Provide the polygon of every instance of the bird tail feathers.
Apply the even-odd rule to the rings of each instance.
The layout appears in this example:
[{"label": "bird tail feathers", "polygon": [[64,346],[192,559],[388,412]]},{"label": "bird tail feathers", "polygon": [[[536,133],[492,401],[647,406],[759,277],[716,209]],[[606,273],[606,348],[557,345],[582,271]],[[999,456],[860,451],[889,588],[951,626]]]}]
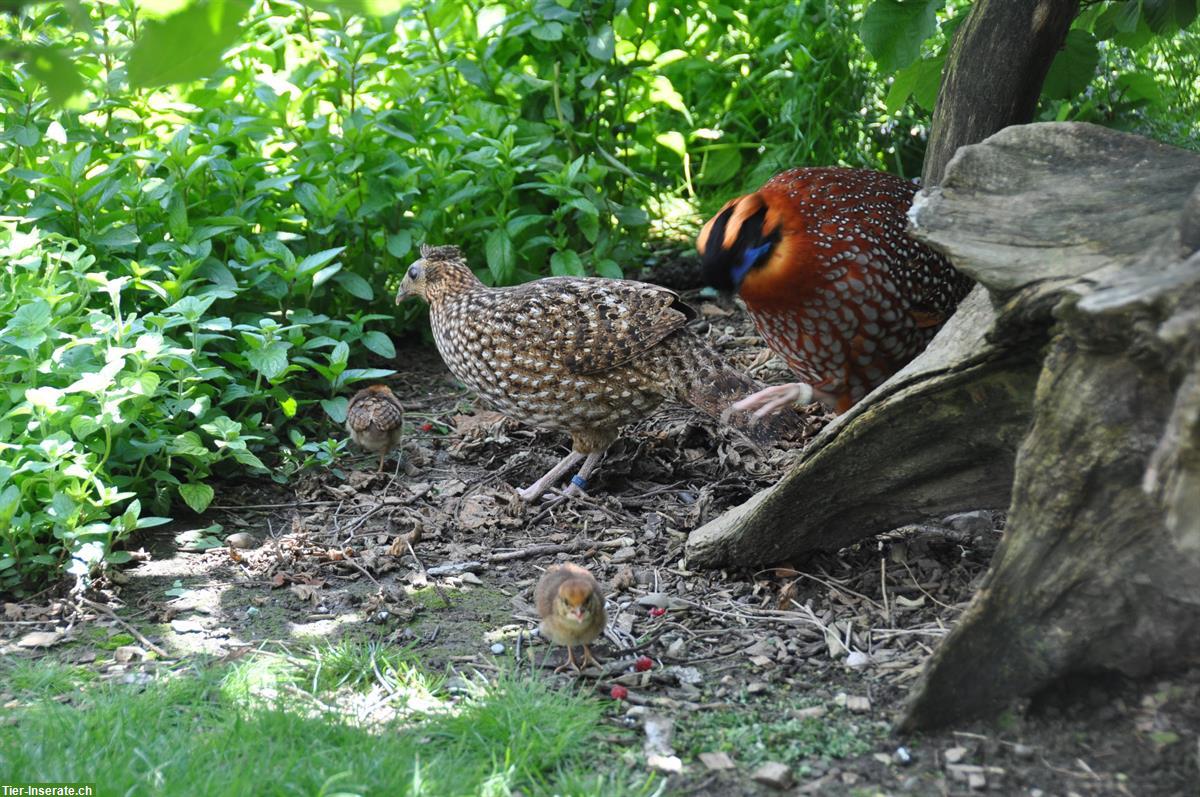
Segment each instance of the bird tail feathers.
[{"label": "bird tail feathers", "polygon": [[800,440],[806,425],[802,415],[791,408],[758,420],[745,412],[726,413],[731,404],[761,389],[762,384],[722,362],[716,353],[696,341],[697,345],[689,348],[685,355],[690,360],[680,372],[690,375],[681,386],[678,398],[730,426],[758,445],[763,445],[780,440]]}]

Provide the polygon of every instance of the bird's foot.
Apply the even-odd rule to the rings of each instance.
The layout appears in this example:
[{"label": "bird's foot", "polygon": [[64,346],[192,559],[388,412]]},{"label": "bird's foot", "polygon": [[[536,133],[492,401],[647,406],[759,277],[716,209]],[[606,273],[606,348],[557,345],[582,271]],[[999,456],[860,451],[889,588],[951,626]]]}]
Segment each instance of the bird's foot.
[{"label": "bird's foot", "polygon": [[570,646],[568,646],[568,661],[556,668],[553,673],[558,674],[564,672],[570,669],[578,673],[581,669],[580,665],[573,659],[573,652]]},{"label": "bird's foot", "polygon": [[791,406],[807,404],[813,401],[814,391],[811,385],[797,382],[765,388],[732,404],[726,412],[752,412],[754,418],[762,418]]},{"label": "bird's foot", "polygon": [[598,668],[601,666],[597,659],[592,654],[588,646],[584,645],[584,653],[581,670],[589,666],[590,665]]}]

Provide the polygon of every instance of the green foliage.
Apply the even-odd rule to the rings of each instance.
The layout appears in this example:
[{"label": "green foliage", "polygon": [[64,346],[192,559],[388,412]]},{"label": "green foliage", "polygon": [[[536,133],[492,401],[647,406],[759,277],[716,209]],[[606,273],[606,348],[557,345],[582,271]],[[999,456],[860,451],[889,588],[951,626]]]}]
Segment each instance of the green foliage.
[{"label": "green foliage", "polygon": [[[1197,0],[1103,0],[1087,5],[1074,22],[1042,88],[1041,119],[1089,121],[1139,132],[1182,146],[1200,148],[1200,88],[1194,77],[1200,73],[1200,34],[1189,29],[1197,19]],[[861,27],[862,40],[882,71],[895,73],[885,102],[888,111],[900,111],[910,99],[919,107],[932,111],[953,34],[973,6],[969,0],[872,0],[864,15]]]},{"label": "green foliage", "polygon": [[[698,0],[677,8],[636,0],[567,4],[549,0],[475,7],[452,2],[305,5],[291,0],[162,0],[148,6],[121,0],[104,4],[33,4],[0,18],[0,54],[14,64],[0,75],[0,197],[6,209],[2,352],[12,387],[4,396],[0,434],[0,589],[31,588],[73,562],[76,576],[122,557],[119,540],[167,515],[203,512],[214,499],[213,477],[249,471],[282,480],[304,467],[335,464],[346,442],[329,438],[356,383],[392,373],[376,366],[396,355],[390,333],[421,323],[419,302],[395,308],[390,295],[421,242],[461,244],[485,281],[504,285],[544,274],[622,276],[640,260],[652,215],[692,214],[797,163],[846,163],[913,171],[921,141],[885,114],[851,21],[854,8],[827,0],[765,0],[752,11]],[[383,16],[350,16],[349,7],[385,12]]]}]

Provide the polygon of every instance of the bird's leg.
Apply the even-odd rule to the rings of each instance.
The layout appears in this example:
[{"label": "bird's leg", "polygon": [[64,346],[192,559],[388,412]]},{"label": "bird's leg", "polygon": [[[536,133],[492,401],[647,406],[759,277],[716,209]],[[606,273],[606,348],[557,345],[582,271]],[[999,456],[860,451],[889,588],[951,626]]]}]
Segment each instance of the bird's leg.
[{"label": "bird's leg", "polygon": [[573,647],[567,644],[568,658],[567,662],[561,665],[554,670],[554,673],[560,673],[566,670],[573,668],[577,671],[581,669],[578,663],[576,663],[573,657]]},{"label": "bird's leg", "polygon": [[585,456],[581,453],[572,450],[555,466],[532,485],[518,492],[521,499],[527,502],[532,502],[538,498],[565,472],[576,464]]},{"label": "bird's leg", "polygon": [[588,645],[584,643],[583,648],[584,653],[583,660],[583,668],[590,664],[600,668],[600,664],[592,654]]},{"label": "bird's leg", "polygon": [[565,496],[576,496],[585,494],[588,478],[595,469],[605,452],[600,451],[588,454],[583,464],[575,476],[573,476],[567,488],[563,491]]},{"label": "bird's leg", "polygon": [[388,449],[383,449],[380,454],[379,466],[376,473],[383,471],[383,467],[385,462],[386,456],[389,452]]},{"label": "bird's leg", "polygon": [[761,418],[791,406],[810,403],[814,397],[814,388],[806,383],[797,382],[783,385],[767,387],[732,404],[729,408],[728,412],[752,411],[755,418]]}]

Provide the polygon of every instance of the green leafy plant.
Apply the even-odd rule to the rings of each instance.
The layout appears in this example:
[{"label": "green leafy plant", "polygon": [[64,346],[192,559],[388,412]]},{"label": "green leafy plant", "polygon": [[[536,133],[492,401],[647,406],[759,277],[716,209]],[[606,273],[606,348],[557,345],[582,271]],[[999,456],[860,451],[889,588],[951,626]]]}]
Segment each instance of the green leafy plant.
[{"label": "green leafy plant", "polygon": [[[1198,4],[1193,0],[1100,0],[1083,5],[1043,84],[1040,119],[1087,121],[1143,132],[1185,147],[1200,147],[1200,100],[1194,83],[1183,76],[1195,74],[1200,65],[1200,36],[1190,30],[1197,18]],[[882,72],[894,75],[885,103],[889,112],[900,111],[910,100],[928,111],[934,106],[953,35],[974,5],[968,0],[871,0],[860,23],[861,38]]]}]

